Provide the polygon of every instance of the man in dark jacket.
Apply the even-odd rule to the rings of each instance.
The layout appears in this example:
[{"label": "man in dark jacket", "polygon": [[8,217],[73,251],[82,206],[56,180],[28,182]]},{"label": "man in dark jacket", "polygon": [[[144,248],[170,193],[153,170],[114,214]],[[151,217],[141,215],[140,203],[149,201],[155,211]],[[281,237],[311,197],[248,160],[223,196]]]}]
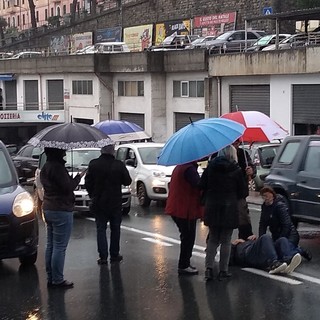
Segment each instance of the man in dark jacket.
[{"label": "man in dark jacket", "polygon": [[91,161],[85,178],[85,186],[92,201],[90,208],[95,217],[97,232],[97,241],[99,257],[98,264],[107,264],[108,252],[108,244],[106,235],[107,223],[110,222],[110,245],[109,250],[111,262],[119,262],[124,258],[119,254],[120,248],[120,227],[122,219],[122,185],[130,185],[132,181],[128,171],[123,162],[115,159],[114,154],[114,145],[109,145],[102,148],[100,157]]}]

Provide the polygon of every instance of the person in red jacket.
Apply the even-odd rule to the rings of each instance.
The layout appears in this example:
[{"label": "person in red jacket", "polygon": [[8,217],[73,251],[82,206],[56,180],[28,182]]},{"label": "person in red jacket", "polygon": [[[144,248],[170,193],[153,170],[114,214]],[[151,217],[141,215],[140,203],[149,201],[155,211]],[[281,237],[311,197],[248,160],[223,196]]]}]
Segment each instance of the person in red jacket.
[{"label": "person in red jacket", "polygon": [[197,161],[185,164],[176,166],[172,174],[169,193],[165,210],[166,213],[170,215],[177,226],[179,230],[181,243],[180,246],[180,253],[178,267],[178,274],[188,274],[193,275],[198,274],[198,270],[189,263],[191,258],[196,235],[196,225],[197,219],[202,218],[203,214],[203,208],[200,200],[201,196],[201,192],[198,185],[200,178],[197,168]]}]

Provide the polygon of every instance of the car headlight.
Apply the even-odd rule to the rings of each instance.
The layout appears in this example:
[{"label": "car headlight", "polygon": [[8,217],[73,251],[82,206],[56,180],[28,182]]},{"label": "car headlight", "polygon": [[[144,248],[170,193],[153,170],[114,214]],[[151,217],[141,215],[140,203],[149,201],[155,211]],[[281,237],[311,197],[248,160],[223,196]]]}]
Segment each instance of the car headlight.
[{"label": "car headlight", "polygon": [[13,204],[13,214],[17,217],[22,217],[31,213],[34,209],[34,204],[32,196],[27,192],[23,192],[16,196],[16,197]]},{"label": "car headlight", "polygon": [[165,178],[166,176],[166,174],[164,172],[160,171],[153,171],[152,173],[153,177],[160,178]]}]

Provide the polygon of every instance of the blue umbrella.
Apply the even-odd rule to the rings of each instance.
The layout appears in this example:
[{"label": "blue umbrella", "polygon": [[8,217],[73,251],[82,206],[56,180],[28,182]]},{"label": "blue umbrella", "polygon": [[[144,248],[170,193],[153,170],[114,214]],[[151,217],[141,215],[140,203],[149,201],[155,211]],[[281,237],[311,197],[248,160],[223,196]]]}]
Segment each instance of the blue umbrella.
[{"label": "blue umbrella", "polygon": [[241,137],[245,130],[244,126],[234,121],[222,118],[208,118],[193,122],[179,130],[171,136],[164,146],[158,158],[158,164],[168,166],[186,163],[198,160],[218,151],[231,144],[240,137]]},{"label": "blue umbrella", "polygon": [[106,120],[98,123],[93,126],[108,135],[113,141],[117,142],[130,141],[146,139],[150,139],[150,136],[146,134],[142,128],[136,124],[131,122],[120,120]]}]

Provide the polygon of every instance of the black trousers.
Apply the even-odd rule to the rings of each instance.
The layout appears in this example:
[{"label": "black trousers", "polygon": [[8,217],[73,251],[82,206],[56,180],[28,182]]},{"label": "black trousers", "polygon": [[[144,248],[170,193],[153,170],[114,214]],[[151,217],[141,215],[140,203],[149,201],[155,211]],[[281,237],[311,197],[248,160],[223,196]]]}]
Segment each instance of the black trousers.
[{"label": "black trousers", "polygon": [[196,219],[192,220],[174,217],[172,216],[173,221],[175,222],[179,230],[180,234],[180,242],[181,240],[180,249],[180,255],[179,259],[178,268],[183,269],[188,268],[190,265],[190,261],[195,240],[196,234]]}]

